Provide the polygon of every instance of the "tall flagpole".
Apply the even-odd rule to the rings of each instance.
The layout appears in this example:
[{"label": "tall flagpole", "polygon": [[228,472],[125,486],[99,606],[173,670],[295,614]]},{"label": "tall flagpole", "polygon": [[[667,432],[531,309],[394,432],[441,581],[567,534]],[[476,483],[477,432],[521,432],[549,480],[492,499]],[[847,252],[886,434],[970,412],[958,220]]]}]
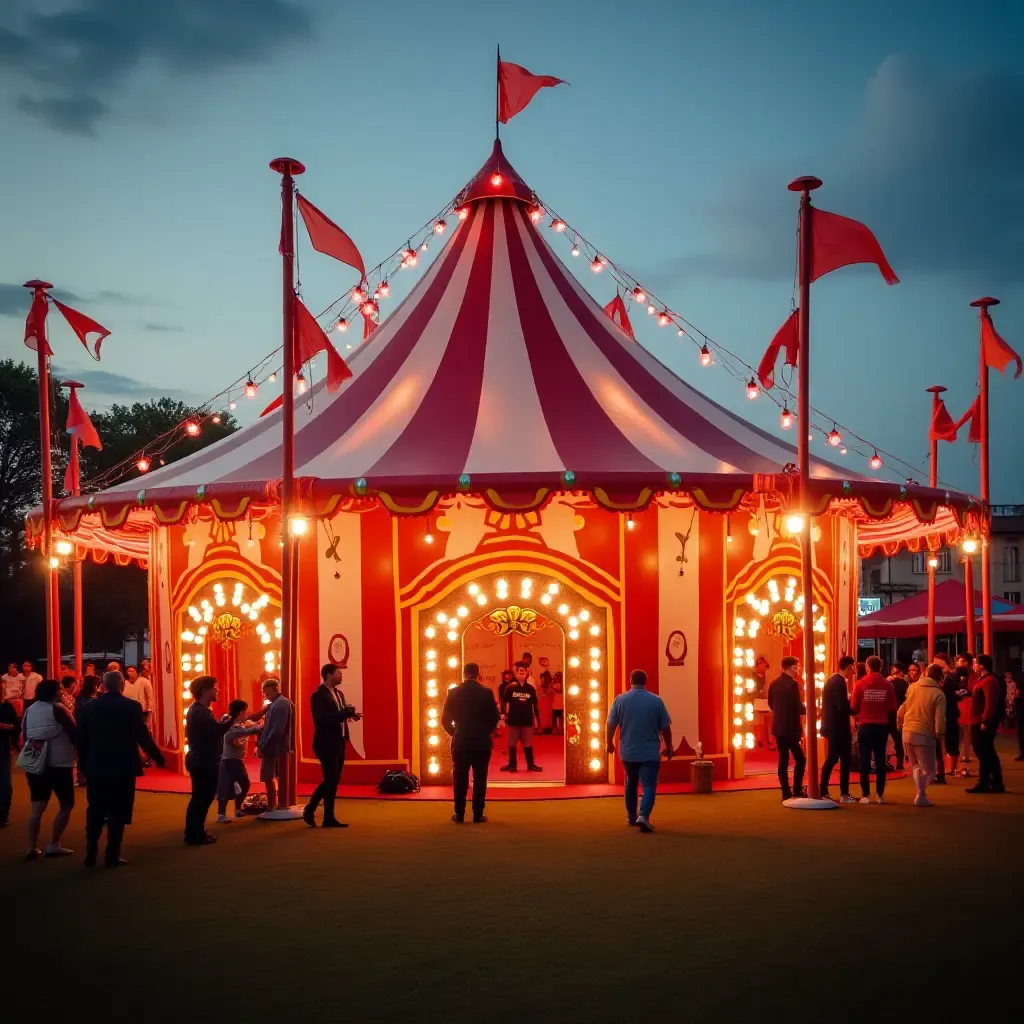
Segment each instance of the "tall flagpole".
[{"label": "tall flagpole", "polygon": [[[73,638],[75,675],[80,681],[83,677],[82,592],[82,560],[74,556],[72,560],[73,582]],[[69,472],[71,480],[71,495],[76,497],[80,495],[80,442],[77,432],[73,432],[70,439]],[[73,394],[85,385],[75,381],[64,381],[61,385],[69,388],[69,393]]]},{"label": "tall flagpole", "polygon": [[[937,560],[930,552],[927,557],[928,584],[927,627],[927,656],[929,664],[934,660],[936,639],[935,618],[935,595]],[[938,448],[938,440],[929,432],[929,486],[933,489],[937,488],[938,472],[937,468]],[[932,394],[932,423],[941,403],[941,396],[947,389],[942,386],[934,386],[925,390]]]},{"label": "tall flagpole", "polygon": [[500,139],[500,67],[501,63],[500,58],[500,43],[496,49],[497,54],[496,63],[496,90],[495,113],[495,135],[496,141]]},{"label": "tall flagpole", "polygon": [[[294,358],[294,239],[293,200],[294,176],[304,173],[304,165],[291,158],[277,158],[270,163],[270,168],[282,176],[281,190],[282,212],[280,243],[282,263],[282,311],[283,363],[281,529],[282,545],[281,554],[282,624],[280,670],[281,693],[295,705],[297,697],[296,664],[296,604],[295,571],[297,564],[297,549],[290,528],[290,520],[294,510],[294,377],[296,369]],[[294,751],[285,761],[279,804],[279,810],[291,809],[296,801],[298,752]]]},{"label": "tall flagpole", "polygon": [[[989,527],[991,514],[990,494],[989,445],[990,438],[989,423],[989,370],[979,332],[980,372],[980,386],[979,403],[981,436],[980,445],[980,488],[986,522]],[[990,527],[981,531],[982,620],[984,652],[992,656],[993,651],[992,638],[990,540]],[[998,299],[988,296],[972,301],[971,306],[979,309],[979,329],[987,313],[988,307],[1000,304]]]},{"label": "tall flagpole", "polygon": [[799,218],[798,411],[797,419],[799,428],[798,446],[799,496],[804,522],[800,537],[802,586],[804,598],[803,619],[803,666],[805,683],[807,778],[810,797],[819,798],[816,697],[813,622],[812,516],[809,489],[809,432],[810,426],[809,373],[810,290],[812,271],[812,208],[809,193],[823,184],[817,177],[803,176],[789,183],[788,190],[801,193]]},{"label": "tall flagpole", "polygon": [[[49,384],[49,365],[45,321],[37,326],[43,336],[36,338],[39,413],[43,523],[42,553],[44,564],[47,646],[47,678],[58,678],[60,666],[59,613],[57,583],[58,567],[54,565],[54,553],[52,547],[52,516],[53,494]],[[24,287],[32,289],[34,301],[54,286],[44,281],[33,279],[25,283]]]},{"label": "tall flagpole", "polygon": [[968,653],[975,654],[979,653],[974,646],[977,636],[975,610],[973,560],[973,555],[965,552],[964,559],[965,593],[965,618],[966,648]]}]

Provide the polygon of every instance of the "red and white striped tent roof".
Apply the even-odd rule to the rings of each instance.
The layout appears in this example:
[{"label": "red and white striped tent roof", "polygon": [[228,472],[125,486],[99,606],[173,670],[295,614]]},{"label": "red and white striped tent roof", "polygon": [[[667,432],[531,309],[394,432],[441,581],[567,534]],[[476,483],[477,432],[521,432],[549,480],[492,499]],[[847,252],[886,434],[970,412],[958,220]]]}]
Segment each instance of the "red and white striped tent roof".
[{"label": "red and white striped tent roof", "polygon": [[[498,508],[538,507],[555,490],[583,490],[609,509],[643,508],[659,492],[682,491],[706,509],[734,509],[749,493],[776,494],[783,505],[794,498],[795,449],[710,400],[621,331],[560,261],[528,216],[533,194],[505,159],[497,142],[493,154],[463,192],[468,214],[408,296],[349,360],[353,375],[334,396],[321,385],[313,389],[313,416],[295,416],[295,471],[308,512],[325,512],[343,500],[377,496],[394,512],[424,512],[446,494],[471,491]],[[159,522],[174,522],[194,503],[211,504],[222,519],[243,515],[250,502],[275,501],[282,468],[281,409],[185,460],[92,496],[59,503],[65,528],[73,527],[82,513],[99,512],[105,525],[115,527],[138,509],[155,508]],[[935,532],[937,520],[947,533],[962,526],[973,501],[966,495],[905,487],[859,477],[821,460],[812,462],[814,510],[821,513],[835,500],[863,519],[888,519],[902,508],[910,531]]]}]

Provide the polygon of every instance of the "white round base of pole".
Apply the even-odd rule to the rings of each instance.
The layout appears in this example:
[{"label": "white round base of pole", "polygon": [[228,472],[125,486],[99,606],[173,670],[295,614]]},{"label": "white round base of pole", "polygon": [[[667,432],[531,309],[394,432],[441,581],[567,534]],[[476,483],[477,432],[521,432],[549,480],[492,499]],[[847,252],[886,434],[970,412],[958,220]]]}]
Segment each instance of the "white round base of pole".
[{"label": "white round base of pole", "polygon": [[272,811],[266,811],[256,816],[259,820],[273,821],[296,820],[302,818],[303,810],[298,807],[293,806],[285,808],[278,808]]},{"label": "white round base of pole", "polygon": [[795,797],[783,801],[783,806],[791,809],[817,811],[830,810],[838,809],[838,804],[832,800],[823,798]]}]

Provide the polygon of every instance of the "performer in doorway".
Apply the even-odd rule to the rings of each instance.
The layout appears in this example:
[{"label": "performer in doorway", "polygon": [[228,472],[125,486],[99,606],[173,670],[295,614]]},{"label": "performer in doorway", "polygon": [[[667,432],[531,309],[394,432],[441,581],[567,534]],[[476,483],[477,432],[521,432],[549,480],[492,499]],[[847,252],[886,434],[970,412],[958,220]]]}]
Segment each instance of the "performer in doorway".
[{"label": "performer in doorway", "polygon": [[506,765],[501,766],[500,771],[517,772],[517,743],[522,743],[528,771],[539,772],[543,769],[535,763],[532,742],[534,728],[540,725],[537,691],[528,681],[529,668],[524,660],[515,663],[515,679],[505,687],[502,705],[502,716],[506,722],[509,758]]}]

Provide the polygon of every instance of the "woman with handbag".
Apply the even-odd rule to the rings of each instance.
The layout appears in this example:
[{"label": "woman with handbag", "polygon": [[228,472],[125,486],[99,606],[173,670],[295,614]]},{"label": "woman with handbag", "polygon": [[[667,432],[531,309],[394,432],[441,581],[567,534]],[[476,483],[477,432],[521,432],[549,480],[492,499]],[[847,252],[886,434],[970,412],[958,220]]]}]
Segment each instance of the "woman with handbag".
[{"label": "woman with handbag", "polygon": [[[71,855],[73,851],[61,845],[60,839],[68,824],[75,801],[73,767],[75,760],[75,723],[59,701],[60,684],[56,680],[48,679],[38,683],[34,702],[25,712],[22,727],[23,747],[16,763],[24,769],[30,792],[31,808],[28,820],[28,849],[24,859],[35,860],[41,857],[59,857]],[[52,795],[56,797],[60,806],[52,824],[50,841],[43,851],[38,848],[41,819]]]}]

